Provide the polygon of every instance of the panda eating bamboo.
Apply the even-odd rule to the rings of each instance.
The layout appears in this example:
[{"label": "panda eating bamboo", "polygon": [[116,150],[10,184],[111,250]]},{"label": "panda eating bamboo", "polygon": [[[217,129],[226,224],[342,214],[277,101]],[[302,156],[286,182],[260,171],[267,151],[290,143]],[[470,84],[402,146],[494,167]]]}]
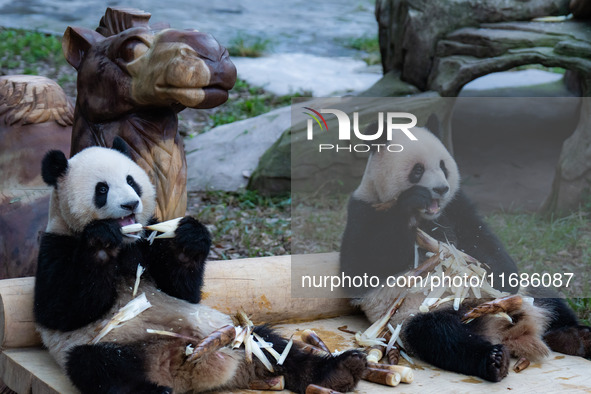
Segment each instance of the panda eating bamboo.
[{"label": "panda eating bamboo", "polygon": [[[361,182],[350,198],[346,228],[342,239],[340,260],[342,272],[350,276],[374,275],[383,278],[403,274],[416,267],[418,252],[415,246],[419,229],[442,243],[449,243],[458,250],[489,266],[489,272],[496,275],[517,273],[517,267],[498,239],[476,213],[473,206],[460,189],[460,180],[457,165],[440,140],[427,129],[413,127],[412,132],[419,140],[410,142],[405,136],[395,134],[391,142],[404,145],[402,152],[392,153],[384,150],[371,153]],[[456,310],[450,301],[453,297],[442,298],[426,306],[424,292],[407,294],[397,312],[390,318],[393,328],[402,323],[400,337],[406,350],[437,367],[469,375],[475,375],[490,381],[499,381],[508,374],[510,355],[524,357],[532,361],[546,356],[550,350],[591,358],[591,332],[589,327],[579,325],[575,316],[563,300],[555,298],[538,298],[532,303],[520,301],[507,310],[506,319],[492,314],[486,314],[473,320],[463,319],[465,312],[487,300],[467,299]],[[398,288],[352,289],[351,295],[372,323],[385,316],[402,291]],[[506,286],[497,290],[512,292],[518,291]]]},{"label": "panda eating bamboo", "polygon": [[[312,383],[342,391],[353,390],[363,373],[366,363],[364,353],[354,350],[335,355],[321,356],[304,351],[294,344],[283,362],[272,365],[273,373],[257,359],[247,360],[244,348],[222,347],[197,358],[197,352],[186,354],[192,339],[201,340],[233,323],[230,317],[200,303],[205,261],[211,244],[209,232],[203,224],[188,216],[180,220],[172,238],[156,239],[153,243],[123,234],[120,228],[136,224],[144,226],[154,222],[155,192],[146,173],[128,157],[128,148],[121,139],[115,139],[113,149],[98,147],[87,148],[68,160],[61,151],[49,151],[42,161],[42,177],[48,185],[53,186],[48,225],[41,241],[35,287],[34,306],[35,319],[44,344],[78,389],[84,393],[163,393],[248,388],[251,383],[283,374],[286,389],[301,392]],[[256,326],[253,332],[277,353],[282,353],[289,342],[265,326]],[[133,291],[139,266],[146,268],[136,292],[146,299],[136,306]],[[128,308],[132,309],[131,317],[124,317]],[[220,338],[230,334],[222,330]],[[157,335],[163,332],[173,336]]]}]

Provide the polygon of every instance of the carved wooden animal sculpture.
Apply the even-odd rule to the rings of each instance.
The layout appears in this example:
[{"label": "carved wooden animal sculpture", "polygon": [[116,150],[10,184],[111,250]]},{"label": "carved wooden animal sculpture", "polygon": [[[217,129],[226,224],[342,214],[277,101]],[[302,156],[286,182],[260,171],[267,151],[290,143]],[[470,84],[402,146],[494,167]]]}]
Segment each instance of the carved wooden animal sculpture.
[{"label": "carved wooden animal sculpture", "polygon": [[163,220],[185,215],[187,201],[186,190],[187,167],[182,139],[177,131],[177,113],[186,107],[197,108],[212,108],[225,102],[236,80],[236,69],[229,59],[228,52],[211,35],[192,30],[155,29],[148,26],[150,14],[139,10],[123,8],[108,8],[96,31],[68,26],[63,39],[63,49],[66,59],[78,72],[78,91],[72,135],[71,156],[87,147],[96,145],[110,147],[114,138],[119,135],[131,148],[133,159],[149,174],[157,190],[158,207],[156,215]]},{"label": "carved wooden animal sculpture", "polygon": [[50,191],[41,177],[41,160],[45,151],[52,149],[68,149],[70,145],[71,129],[74,111],[72,105],[59,85],[45,77],[21,75],[0,76],[0,279],[34,275],[38,250],[38,233],[46,227]]}]

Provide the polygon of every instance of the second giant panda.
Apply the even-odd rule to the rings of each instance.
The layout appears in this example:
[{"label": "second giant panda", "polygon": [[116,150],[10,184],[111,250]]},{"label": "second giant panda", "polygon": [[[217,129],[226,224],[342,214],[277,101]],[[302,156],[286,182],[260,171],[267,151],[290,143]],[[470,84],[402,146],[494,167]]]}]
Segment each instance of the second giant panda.
[{"label": "second giant panda", "polygon": [[[348,275],[375,275],[383,278],[409,271],[414,267],[416,231],[418,227],[439,241],[448,242],[489,266],[489,273],[509,275],[518,271],[516,265],[499,240],[477,214],[472,204],[460,189],[460,179],[457,164],[438,138],[426,129],[413,127],[412,132],[419,140],[410,142],[403,134],[395,135],[391,143],[403,145],[402,152],[375,151],[371,153],[361,182],[350,198],[346,228],[342,239],[340,260],[342,272]],[[513,323],[491,316],[479,318],[468,324],[461,323],[462,314],[483,300],[465,301],[457,312],[448,303],[427,313],[419,313],[418,308],[425,296],[408,298],[392,319],[392,323],[403,323],[401,337],[406,349],[422,359],[440,368],[480,377],[490,381],[499,381],[507,374],[510,355],[539,359],[548,354],[549,349],[578,356],[591,357],[591,335],[589,327],[580,326],[574,314],[563,301],[555,298],[538,299],[532,304],[525,304],[511,315]],[[380,318],[390,306],[399,289],[386,287],[358,289],[351,294],[372,323]],[[506,287],[501,290],[513,292],[517,290]]]},{"label": "second giant panda", "polygon": [[[233,321],[229,316],[200,303],[205,263],[211,241],[207,228],[192,217],[182,218],[171,239],[156,239],[151,246],[146,240],[123,236],[120,227],[136,223],[144,225],[154,222],[155,191],[146,173],[127,156],[128,148],[122,140],[116,138],[113,149],[94,147],[85,149],[68,160],[61,151],[50,151],[42,161],[42,177],[48,185],[53,186],[48,227],[41,240],[34,296],[34,314],[43,343],[77,388],[84,393],[149,393],[194,392],[248,388],[251,381],[265,379],[274,375],[284,375],[286,388],[302,393],[308,384],[315,383],[341,391],[352,391],[364,371],[366,363],[364,353],[354,350],[327,357],[306,353],[294,344],[283,365],[275,365],[273,375],[256,359],[248,363],[243,349],[222,348],[192,362],[185,356],[186,346],[193,341],[149,333],[147,329],[171,332],[199,340]],[[94,338],[131,299],[138,263],[146,269],[140,281],[138,294],[144,293],[152,306],[108,333],[97,342]],[[264,325],[253,329],[280,354],[288,342]]]}]

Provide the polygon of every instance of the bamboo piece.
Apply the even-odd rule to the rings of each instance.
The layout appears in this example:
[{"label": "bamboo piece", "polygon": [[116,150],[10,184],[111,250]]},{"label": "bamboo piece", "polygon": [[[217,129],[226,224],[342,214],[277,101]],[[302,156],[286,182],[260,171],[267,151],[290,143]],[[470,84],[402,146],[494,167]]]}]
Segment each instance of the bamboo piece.
[{"label": "bamboo piece", "polygon": [[382,351],[380,346],[373,346],[368,349],[367,356],[367,361],[376,364],[383,358],[383,351]]},{"label": "bamboo piece", "polygon": [[396,365],[399,363],[400,355],[400,349],[396,346],[394,346],[387,354],[388,363],[391,365]]},{"label": "bamboo piece", "polygon": [[527,359],[523,357],[521,357],[515,364],[513,368],[513,370],[517,373],[518,373],[529,367],[530,363],[531,362]]},{"label": "bamboo piece", "polygon": [[194,350],[191,355],[186,360],[190,362],[196,360],[223,347],[229,345],[234,340],[236,333],[235,329],[233,325],[227,325],[214,331],[206,337],[198,344],[196,345]]},{"label": "bamboo piece", "polygon": [[305,329],[301,334],[300,336],[302,341],[306,343],[316,347],[328,353],[331,353],[330,349],[327,346],[322,340],[314,331],[309,329]]},{"label": "bamboo piece", "polygon": [[380,384],[394,387],[398,385],[401,381],[401,377],[399,373],[395,372],[391,372],[386,370],[368,367],[363,375],[363,379],[371,382]]},{"label": "bamboo piece", "polygon": [[511,296],[504,297],[480,304],[466,313],[462,318],[463,323],[487,314],[495,314],[500,312],[509,313],[518,310],[522,307],[523,301],[522,297],[519,295],[509,295]]},{"label": "bamboo piece", "polygon": [[368,362],[368,368],[383,370],[393,372],[400,374],[401,379],[400,381],[404,383],[411,383],[414,379],[414,374],[412,368],[406,367],[406,366],[386,364],[370,362]]}]

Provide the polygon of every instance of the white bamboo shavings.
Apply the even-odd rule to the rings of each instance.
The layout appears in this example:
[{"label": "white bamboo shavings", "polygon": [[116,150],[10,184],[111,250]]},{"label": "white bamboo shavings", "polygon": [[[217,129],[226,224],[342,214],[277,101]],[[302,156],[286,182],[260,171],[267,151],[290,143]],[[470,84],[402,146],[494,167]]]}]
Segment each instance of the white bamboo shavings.
[{"label": "white bamboo shavings", "polygon": [[277,360],[277,364],[282,366],[293,344],[293,340],[291,337],[287,344],[280,356],[281,357]]},{"label": "white bamboo shavings", "polygon": [[153,230],[148,237],[147,240],[148,241],[151,246],[158,232],[155,230]]},{"label": "white bamboo shavings", "polygon": [[137,316],[144,311],[152,306],[143,292],[141,295],[133,299],[120,309],[118,313],[114,315],[112,319],[106,324],[96,337],[91,340],[88,344],[95,344],[97,343],[112,330]]},{"label": "white bamboo shavings", "polygon": [[400,350],[400,355],[408,362],[412,365],[414,365],[415,364],[411,357],[402,350]]},{"label": "white bamboo shavings", "polygon": [[245,349],[249,349],[251,353],[250,359],[252,360],[252,355],[258,358],[261,362],[270,372],[274,372],[273,367],[270,362],[261,349],[258,345],[258,343],[253,340],[253,336],[248,336],[245,341]]},{"label": "white bamboo shavings", "polygon": [[146,226],[147,229],[157,231],[163,233],[155,237],[155,238],[159,239],[164,238],[174,238],[175,232],[182,217],[181,217],[163,222],[148,226]]},{"label": "white bamboo shavings", "polygon": [[140,282],[141,275],[145,272],[145,268],[139,264],[138,265],[136,272],[136,277],[132,293],[133,298],[134,297],[136,297],[137,292]]},{"label": "white bamboo shavings", "polygon": [[394,345],[398,339],[401,331],[402,324],[398,324],[395,330],[390,324],[389,325],[388,323],[388,327],[391,333],[391,336],[390,340],[387,345],[385,353],[386,355],[394,346]]}]

